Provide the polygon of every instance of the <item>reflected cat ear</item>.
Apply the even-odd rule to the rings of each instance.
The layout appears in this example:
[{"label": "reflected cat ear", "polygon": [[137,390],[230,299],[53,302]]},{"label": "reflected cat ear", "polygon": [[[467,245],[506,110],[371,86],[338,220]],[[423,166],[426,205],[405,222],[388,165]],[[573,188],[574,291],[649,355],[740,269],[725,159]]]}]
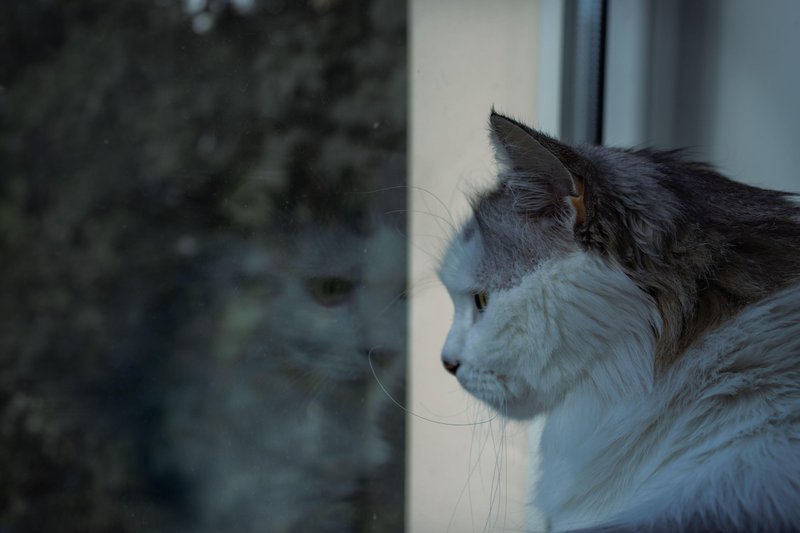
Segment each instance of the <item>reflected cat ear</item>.
[{"label": "reflected cat ear", "polygon": [[555,207],[565,205],[565,199],[569,198],[570,203],[576,211],[577,222],[582,223],[585,216],[584,201],[584,184],[582,180],[574,179],[564,162],[575,156],[570,148],[544,134],[535,131],[509,118],[499,114],[493,110],[490,117],[491,135],[498,163],[503,169],[499,177],[514,194],[515,206],[524,211],[531,212],[552,211]]}]

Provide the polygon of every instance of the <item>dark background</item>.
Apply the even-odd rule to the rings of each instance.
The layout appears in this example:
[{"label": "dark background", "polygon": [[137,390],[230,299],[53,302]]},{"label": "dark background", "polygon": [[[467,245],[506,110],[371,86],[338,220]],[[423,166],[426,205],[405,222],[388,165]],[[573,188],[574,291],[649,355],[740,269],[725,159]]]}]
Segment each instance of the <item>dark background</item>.
[{"label": "dark background", "polygon": [[[209,393],[197,384],[217,367],[202,362],[224,348],[214,336],[223,301],[236,297],[259,298],[260,284],[231,282],[225,259],[244,249],[290,246],[317,227],[365,237],[382,224],[403,233],[404,215],[386,212],[405,209],[403,190],[381,190],[404,184],[406,137],[406,4],[387,0],[208,2],[165,0],[28,0],[0,4],[0,531],[133,531],[200,528],[193,478],[175,464],[176,446],[168,426],[178,388],[184,397]],[[334,530],[402,530],[403,418],[392,413],[392,430],[383,432],[393,448],[392,459],[360,486],[336,505],[353,505],[348,520],[319,527]],[[314,530],[313,521],[281,527],[287,530]],[[310,511],[325,504],[325,496],[303,505]],[[271,388],[262,392],[266,403],[275,402]],[[268,308],[260,320],[272,323]],[[253,530],[277,530],[265,523]],[[404,248],[395,261],[405,264]],[[405,321],[394,324],[404,335]]]}]

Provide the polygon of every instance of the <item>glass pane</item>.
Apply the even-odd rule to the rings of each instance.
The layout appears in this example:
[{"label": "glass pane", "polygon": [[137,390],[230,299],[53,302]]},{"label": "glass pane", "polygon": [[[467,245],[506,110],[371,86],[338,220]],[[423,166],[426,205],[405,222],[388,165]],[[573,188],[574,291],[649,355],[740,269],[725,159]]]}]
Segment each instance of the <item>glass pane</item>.
[{"label": "glass pane", "polygon": [[0,531],[401,531],[404,512],[404,415],[388,397],[404,398],[406,334],[405,269],[406,15],[404,3],[385,0],[283,2],[279,0],[132,0],[124,2],[32,0],[0,3],[0,412]]}]

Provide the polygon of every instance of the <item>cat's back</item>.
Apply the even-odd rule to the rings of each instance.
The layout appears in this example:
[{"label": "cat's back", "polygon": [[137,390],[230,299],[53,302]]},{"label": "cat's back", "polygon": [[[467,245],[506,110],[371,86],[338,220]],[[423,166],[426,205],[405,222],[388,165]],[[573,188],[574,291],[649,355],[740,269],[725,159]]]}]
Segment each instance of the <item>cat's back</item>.
[{"label": "cat's back", "polygon": [[630,442],[650,442],[651,453],[636,469],[633,496],[637,502],[617,518],[616,524],[637,524],[638,530],[673,528],[700,531],[780,531],[800,522],[800,348],[800,283],[793,284],[746,308],[689,348],[683,359],[656,384],[652,404],[628,423],[642,425]]}]

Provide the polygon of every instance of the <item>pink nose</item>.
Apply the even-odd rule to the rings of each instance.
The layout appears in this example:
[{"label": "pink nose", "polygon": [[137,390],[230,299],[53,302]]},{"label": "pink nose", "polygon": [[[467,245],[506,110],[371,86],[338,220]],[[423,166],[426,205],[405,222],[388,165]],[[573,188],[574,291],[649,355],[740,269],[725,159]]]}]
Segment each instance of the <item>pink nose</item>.
[{"label": "pink nose", "polygon": [[457,361],[452,361],[448,359],[442,359],[443,365],[446,370],[451,374],[456,375],[457,370],[461,364]]}]

